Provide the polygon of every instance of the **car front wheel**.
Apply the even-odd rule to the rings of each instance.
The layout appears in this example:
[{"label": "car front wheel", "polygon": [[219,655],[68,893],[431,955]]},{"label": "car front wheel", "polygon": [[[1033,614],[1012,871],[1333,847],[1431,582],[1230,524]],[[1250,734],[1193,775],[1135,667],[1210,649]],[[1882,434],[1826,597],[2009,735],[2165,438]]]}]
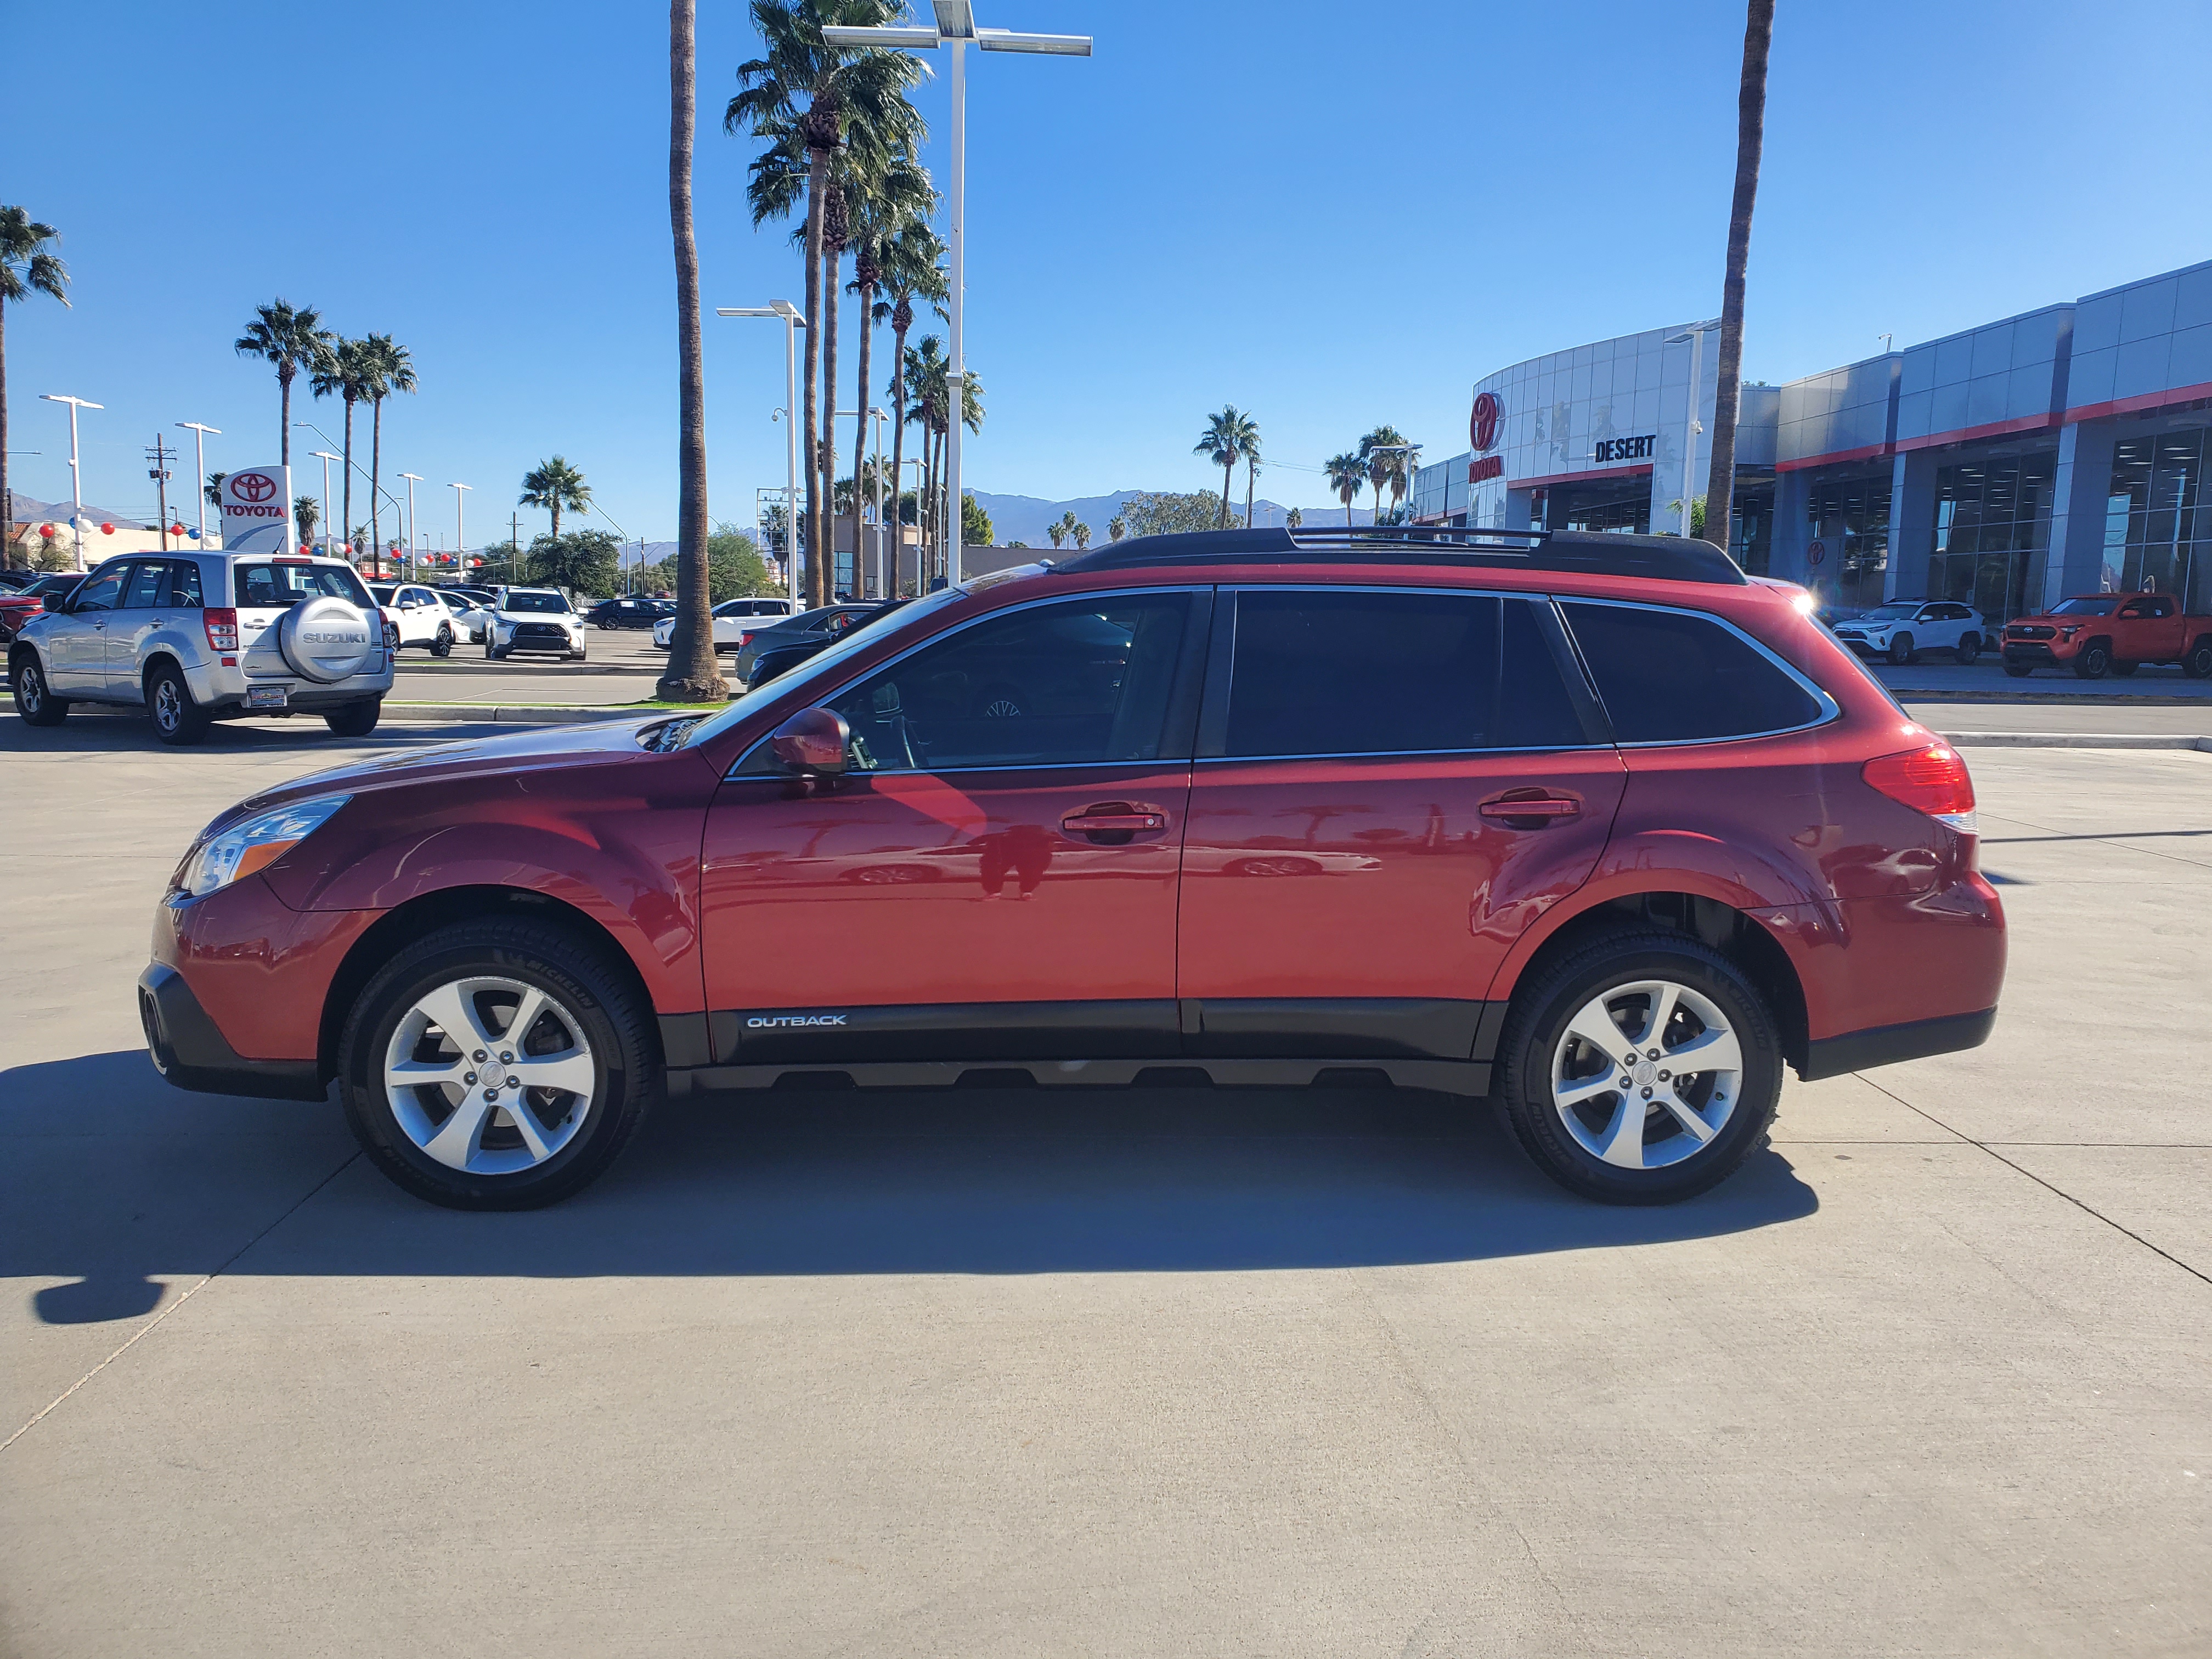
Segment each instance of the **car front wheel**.
[{"label": "car front wheel", "polygon": [[1955,649],[1956,660],[1962,665],[1972,666],[1981,653],[1982,641],[1978,633],[1969,632],[1961,637]]},{"label": "car front wheel", "polygon": [[11,686],[18,714],[28,725],[48,727],[60,724],[67,714],[70,703],[53,696],[40,664],[34,653],[27,647],[18,652],[11,666]]},{"label": "car front wheel", "polygon": [[2111,671],[2112,655],[2109,646],[2100,641],[2093,641],[2080,650],[2074,660],[2074,670],[2078,678],[2087,680],[2101,679]]},{"label": "car front wheel", "polygon": [[1585,1196],[1616,1204],[1656,1204],[1686,1199],[1721,1182],[1763,1143],[1778,1101],[1783,1061],[1775,1020],[1757,991],[1729,958],[1684,934],[1654,932],[1618,934],[1598,941],[1555,964],[1516,994],[1501,1044],[1493,1094],[1524,1150],[1554,1181]]},{"label": "car front wheel", "polygon": [[449,657],[454,646],[454,635],[450,627],[441,625],[429,647],[431,655],[441,659]]},{"label": "car front wheel", "polygon": [[540,923],[486,918],[441,929],[398,953],[364,988],[348,1015],[338,1062],[347,1118],[365,1152],[401,1188],[431,1202],[464,1210],[533,1209],[572,1195],[605,1172],[624,1147],[659,1088],[659,1058],[648,1011],[620,975],[572,935]]},{"label": "car front wheel", "polygon": [[1900,633],[1893,636],[1887,651],[1888,660],[1893,665],[1903,665],[1912,662],[1916,649],[1912,635],[1909,633]]}]

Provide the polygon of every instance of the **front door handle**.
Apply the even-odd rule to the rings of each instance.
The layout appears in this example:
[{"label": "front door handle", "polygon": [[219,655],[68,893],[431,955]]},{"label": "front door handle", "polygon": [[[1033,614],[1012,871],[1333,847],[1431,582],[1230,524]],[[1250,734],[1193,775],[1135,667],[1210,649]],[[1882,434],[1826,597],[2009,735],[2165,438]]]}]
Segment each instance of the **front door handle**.
[{"label": "front door handle", "polygon": [[1579,816],[1581,804],[1576,799],[1551,795],[1537,788],[1509,792],[1484,800],[1478,808],[1482,817],[1516,829],[1536,829]]},{"label": "front door handle", "polygon": [[1166,830],[1168,820],[1164,811],[1119,801],[1091,805],[1061,819],[1063,830],[1071,835],[1083,836],[1100,844],[1125,844],[1137,834],[1157,834]]}]

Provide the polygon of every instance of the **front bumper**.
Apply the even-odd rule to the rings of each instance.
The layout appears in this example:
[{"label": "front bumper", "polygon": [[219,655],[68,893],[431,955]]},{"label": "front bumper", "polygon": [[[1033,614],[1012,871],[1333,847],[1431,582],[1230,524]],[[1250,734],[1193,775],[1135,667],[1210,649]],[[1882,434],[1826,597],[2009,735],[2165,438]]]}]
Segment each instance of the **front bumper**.
[{"label": "front bumper", "polygon": [[177,969],[159,961],[149,964],[137,982],[139,1014],[154,1066],[168,1082],[187,1091],[264,1098],[320,1102],[327,1091],[314,1060],[255,1060],[241,1057],[233,1049]]},{"label": "front bumper", "polygon": [[2019,641],[2006,639],[2002,645],[2002,656],[2007,662],[2048,665],[2070,661],[2079,652],[2075,643],[2050,641]]}]

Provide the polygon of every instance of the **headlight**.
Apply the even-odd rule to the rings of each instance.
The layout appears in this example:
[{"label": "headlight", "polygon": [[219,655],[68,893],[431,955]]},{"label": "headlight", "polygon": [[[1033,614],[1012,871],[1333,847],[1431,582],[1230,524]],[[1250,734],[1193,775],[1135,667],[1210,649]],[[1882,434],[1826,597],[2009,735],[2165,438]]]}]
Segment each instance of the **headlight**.
[{"label": "headlight", "polygon": [[204,896],[264,867],[303,841],[350,799],[349,795],[331,795],[292,803],[238,823],[204,842],[188,860],[181,881],[182,890],[195,897]]}]

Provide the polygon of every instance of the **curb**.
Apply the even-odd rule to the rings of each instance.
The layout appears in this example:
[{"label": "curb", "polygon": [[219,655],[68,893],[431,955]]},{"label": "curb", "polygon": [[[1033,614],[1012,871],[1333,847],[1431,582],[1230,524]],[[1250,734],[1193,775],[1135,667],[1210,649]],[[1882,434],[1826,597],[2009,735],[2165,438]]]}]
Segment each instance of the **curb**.
[{"label": "curb", "polygon": [[1929,703],[2041,703],[2097,706],[2172,707],[2202,707],[2212,715],[2212,696],[2144,693],[2042,692],[1953,688],[1936,689],[1894,686],[1885,684],[1884,688],[1895,700]]},{"label": "curb", "polygon": [[384,704],[383,720],[390,722],[456,722],[541,725],[553,726],[623,720],[641,720],[682,711],[635,709],[596,706],[428,704],[395,703],[388,701]]},{"label": "curb", "polygon": [[2196,750],[2212,752],[2212,737],[2197,737],[2178,734],[2110,734],[2064,732],[1965,732],[1938,733],[1945,742],[1957,748],[1980,747],[2007,748],[2063,748],[2067,749]]}]

